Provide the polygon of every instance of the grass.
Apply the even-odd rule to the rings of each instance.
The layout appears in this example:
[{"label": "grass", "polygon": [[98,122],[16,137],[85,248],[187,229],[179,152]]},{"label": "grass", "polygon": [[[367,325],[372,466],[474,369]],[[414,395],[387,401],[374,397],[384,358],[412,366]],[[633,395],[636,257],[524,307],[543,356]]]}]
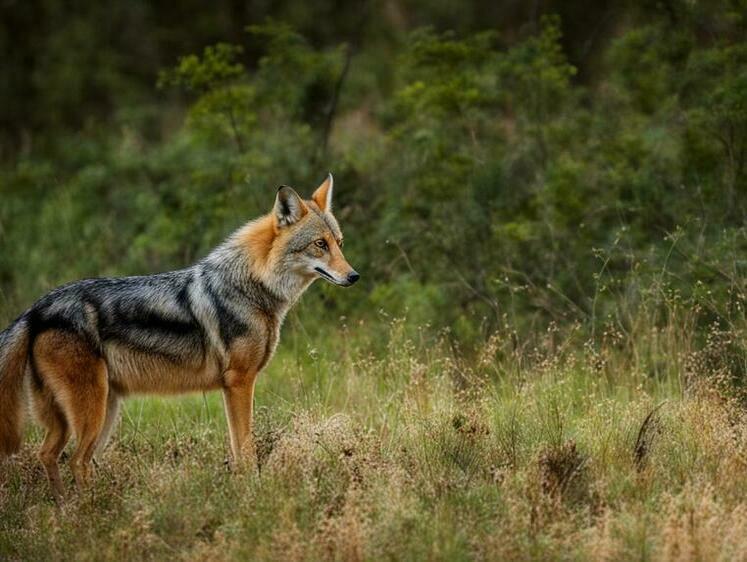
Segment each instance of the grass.
[{"label": "grass", "polygon": [[52,503],[42,471],[34,456],[41,435],[33,429],[22,452],[3,467],[0,482],[0,560],[118,560],[122,559],[251,560],[735,560],[747,557],[747,426],[743,404],[725,377],[733,358],[716,328],[701,346],[679,317],[657,327],[642,327],[634,340],[609,330],[595,342],[585,342],[581,328],[549,329],[522,346],[502,331],[473,350],[455,351],[446,339],[393,321],[385,344],[366,340],[366,327],[342,328],[325,344],[310,345],[296,325],[285,336],[278,355],[258,383],[256,425],[260,472],[232,473],[227,462],[227,436],[219,395],[130,399],[116,437],[99,464],[95,484],[58,508]]}]

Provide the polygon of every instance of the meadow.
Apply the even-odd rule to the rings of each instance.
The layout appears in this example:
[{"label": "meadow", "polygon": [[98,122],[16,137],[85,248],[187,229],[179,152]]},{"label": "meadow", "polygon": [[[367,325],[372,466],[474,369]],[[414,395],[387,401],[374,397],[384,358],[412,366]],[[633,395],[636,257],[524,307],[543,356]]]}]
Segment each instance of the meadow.
[{"label": "meadow", "polygon": [[387,326],[386,353],[372,354],[381,343],[367,340],[365,323],[340,328],[335,337],[290,336],[258,384],[256,426],[258,470],[233,471],[228,463],[227,433],[219,395],[129,399],[117,434],[98,464],[93,487],[71,495],[61,508],[54,504],[32,446],[41,438],[35,432],[21,454],[4,468],[0,490],[0,558],[10,560],[383,560],[741,560],[747,555],[747,427],[742,402],[725,379],[731,339],[745,334],[712,329],[707,346],[697,347],[687,326],[693,312],[673,304],[671,323],[631,339],[620,333],[606,333],[601,346],[585,346],[583,328],[552,329],[523,342],[506,326],[473,350],[455,350],[444,336],[410,328],[404,319],[379,318]]}]

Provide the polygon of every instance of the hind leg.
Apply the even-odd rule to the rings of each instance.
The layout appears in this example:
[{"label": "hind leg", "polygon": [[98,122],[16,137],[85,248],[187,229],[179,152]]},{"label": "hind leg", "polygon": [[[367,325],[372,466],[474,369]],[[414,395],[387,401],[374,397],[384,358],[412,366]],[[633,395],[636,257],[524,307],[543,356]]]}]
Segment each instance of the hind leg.
[{"label": "hind leg", "polygon": [[45,385],[49,387],[61,409],[77,443],[70,462],[76,485],[80,488],[89,482],[91,471],[91,462],[97,441],[103,429],[107,410],[108,383],[106,365],[85,340],[73,333],[60,330],[51,330],[40,335],[34,345],[34,358],[40,375]]},{"label": "hind leg", "polygon": [[121,407],[122,399],[120,395],[115,392],[110,388],[108,395],[106,413],[104,424],[96,445],[94,454],[94,458],[99,459],[103,451],[106,447],[111,436],[117,424]]},{"label": "hind leg", "polygon": [[92,470],[91,460],[96,449],[96,445],[105,423],[108,388],[106,370],[102,360],[100,364],[95,366],[89,373],[90,378],[84,392],[70,400],[69,414],[68,418],[77,441],[76,449],[71,458],[70,462],[77,487],[81,488],[89,482]]},{"label": "hind leg", "polygon": [[60,476],[58,463],[59,457],[69,438],[69,431],[67,422],[48,389],[42,389],[33,393],[35,410],[38,421],[46,428],[46,434],[38,453],[38,457],[45,469],[53,496],[58,503],[64,496],[64,487]]},{"label": "hind leg", "polygon": [[42,445],[39,451],[39,457],[46,471],[51,490],[56,500],[59,501],[64,497],[64,487],[60,476],[58,459],[69,438],[69,431],[66,423],[64,419],[59,419],[54,426],[48,428]]}]

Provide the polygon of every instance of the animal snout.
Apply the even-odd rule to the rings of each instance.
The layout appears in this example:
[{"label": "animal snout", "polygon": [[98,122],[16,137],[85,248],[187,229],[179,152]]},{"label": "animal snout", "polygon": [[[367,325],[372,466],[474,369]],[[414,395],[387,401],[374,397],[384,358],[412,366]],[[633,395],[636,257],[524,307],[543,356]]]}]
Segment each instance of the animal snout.
[{"label": "animal snout", "polygon": [[354,284],[356,282],[360,279],[360,275],[355,271],[353,269],[347,276],[347,280],[350,285]]}]

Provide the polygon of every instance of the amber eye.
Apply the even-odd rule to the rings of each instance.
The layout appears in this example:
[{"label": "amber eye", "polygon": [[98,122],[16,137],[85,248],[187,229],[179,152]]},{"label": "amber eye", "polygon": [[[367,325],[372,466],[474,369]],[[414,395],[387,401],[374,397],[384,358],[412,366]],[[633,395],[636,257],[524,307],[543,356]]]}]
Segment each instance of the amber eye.
[{"label": "amber eye", "polygon": [[314,242],[316,246],[320,248],[325,250],[328,249],[328,245],[325,239],[319,239]]}]

